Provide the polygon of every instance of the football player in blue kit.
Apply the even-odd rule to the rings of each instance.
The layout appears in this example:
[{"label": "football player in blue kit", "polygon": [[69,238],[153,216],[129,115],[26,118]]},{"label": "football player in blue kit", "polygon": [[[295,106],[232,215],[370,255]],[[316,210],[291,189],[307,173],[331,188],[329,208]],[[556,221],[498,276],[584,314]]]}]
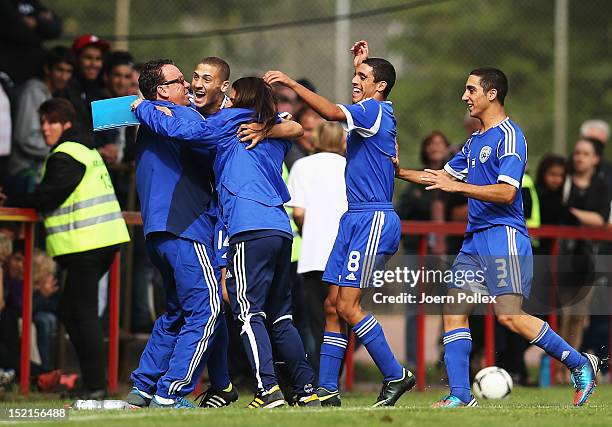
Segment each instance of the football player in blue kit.
[{"label": "football player in blue kit", "polygon": [[[484,283],[472,282],[467,290],[450,284],[449,295],[457,295],[464,292],[489,294],[496,297],[494,308],[498,322],[521,336],[567,366],[575,388],[574,405],[581,406],[586,403],[595,386],[595,381],[601,362],[596,356],[578,352],[553,331],[546,322],[528,314],[522,310],[523,299],[529,296],[533,273],[533,261],[530,242],[524,218],[521,191],[521,184],[527,160],[527,143],[521,128],[506,115],[504,102],[508,89],[508,81],[503,72],[493,68],[478,68],[469,73],[462,99],[466,103],[471,116],[480,120],[482,128],[471,135],[461,150],[445,166],[443,170],[425,170],[421,177],[429,190],[440,190],[468,197],[468,222],[464,243],[452,267],[453,273],[473,271],[472,277],[483,277]],[[469,304],[448,304],[443,308],[445,360],[451,394],[435,403],[433,407],[463,407],[478,406],[470,392],[469,375],[469,363],[471,340],[468,317],[474,306]],[[407,174],[397,166],[397,178],[404,179],[413,175],[413,170]]]},{"label": "football player in blue kit", "polygon": [[391,202],[394,188],[394,169],[390,158],[396,157],[396,122],[392,105],[387,98],[395,82],[395,68],[387,61],[380,58],[368,58],[368,43],[360,40],[353,47],[355,74],[352,80],[352,105],[335,104],[306,88],[279,71],[268,71],[263,78],[269,83],[280,83],[294,90],[304,101],[326,119],[342,122],[349,133],[347,139],[347,162],[345,175],[349,208],[341,219],[335,243],[327,263],[323,278],[330,286],[325,304],[326,317],[324,339],[321,349],[318,396],[324,406],[340,406],[338,378],[348,339],[343,322],[347,322],[364,345],[384,376],[382,389],[374,406],[393,406],[400,396],[414,386],[415,379],[412,373],[400,365],[390,349],[382,328],[371,313],[364,311],[360,304],[362,289],[369,285],[374,271],[381,268],[386,260],[397,251],[401,235],[400,222]]}]

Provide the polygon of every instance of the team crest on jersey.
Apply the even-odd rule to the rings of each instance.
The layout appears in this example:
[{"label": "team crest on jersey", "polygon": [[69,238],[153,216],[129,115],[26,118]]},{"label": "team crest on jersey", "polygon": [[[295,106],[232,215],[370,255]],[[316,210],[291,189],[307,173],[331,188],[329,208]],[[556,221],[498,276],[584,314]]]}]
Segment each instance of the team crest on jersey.
[{"label": "team crest on jersey", "polygon": [[490,146],[484,146],[481,150],[479,155],[479,159],[481,163],[485,163],[488,159],[490,155],[492,150]]}]

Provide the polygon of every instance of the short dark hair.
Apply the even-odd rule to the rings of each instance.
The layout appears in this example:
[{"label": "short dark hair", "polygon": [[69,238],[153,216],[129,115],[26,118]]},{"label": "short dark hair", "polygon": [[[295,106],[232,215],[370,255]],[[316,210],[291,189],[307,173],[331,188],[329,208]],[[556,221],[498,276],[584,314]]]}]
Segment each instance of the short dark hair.
[{"label": "short dark hair", "polygon": [[45,118],[49,123],[60,123],[64,124],[68,122],[75,123],[76,119],[76,112],[72,104],[67,100],[63,98],[51,98],[40,105],[38,111],[41,118]]},{"label": "short dark hair", "polygon": [[388,61],[384,59],[380,58],[369,58],[362,62],[370,66],[373,70],[374,82],[377,83],[383,81],[387,82],[387,85],[383,93],[384,98],[387,98],[391,91],[395,83],[396,79],[396,72],[392,64]]},{"label": "short dark hair", "polygon": [[134,61],[133,57],[129,52],[125,51],[113,51],[106,56],[104,63],[104,74],[109,75],[112,71],[114,67],[122,65],[134,66]]},{"label": "short dark hair", "polygon": [[200,61],[200,64],[209,64],[215,66],[220,72],[223,81],[229,80],[230,76],[230,67],[228,63],[224,60],[218,57],[211,56],[204,58]]},{"label": "short dark hair", "polygon": [[162,69],[164,65],[174,65],[173,61],[169,59],[156,59],[146,62],[143,66],[139,78],[139,88],[145,99],[150,100],[155,100],[158,86],[164,83],[165,79]]},{"label": "short dark hair", "polygon": [[71,49],[67,47],[63,46],[55,46],[47,51],[46,54],[45,65],[49,70],[55,66],[61,63],[66,63],[70,65],[75,69],[76,60],[75,56]]},{"label": "short dark hair", "polygon": [[486,67],[482,68],[478,68],[471,71],[470,75],[481,77],[480,84],[486,94],[491,89],[497,89],[497,98],[500,104],[504,106],[505,98],[508,92],[508,80],[505,74],[501,70],[494,68],[489,68]]}]

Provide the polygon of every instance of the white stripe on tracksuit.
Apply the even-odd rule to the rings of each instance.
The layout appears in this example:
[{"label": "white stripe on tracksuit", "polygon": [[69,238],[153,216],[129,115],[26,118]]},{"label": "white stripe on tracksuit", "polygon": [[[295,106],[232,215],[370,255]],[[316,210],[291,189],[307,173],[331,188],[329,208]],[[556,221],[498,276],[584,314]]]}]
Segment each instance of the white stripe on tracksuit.
[{"label": "white stripe on tracksuit", "polygon": [[213,267],[207,254],[205,246],[196,242],[192,242],[202,269],[205,281],[209,294],[209,302],[211,314],[206,323],[204,329],[204,334],[197,344],[196,349],[190,361],[187,373],[183,379],[174,381],[170,384],[168,391],[169,395],[174,395],[191,382],[194,373],[209,345],[210,339],[214,332],[217,319],[221,310],[221,305],[218,296],[218,285]]},{"label": "white stripe on tracksuit", "polygon": [[385,215],[383,211],[376,211],[374,214],[368,240],[366,246],[362,268],[360,284],[360,288],[364,288],[368,286],[375,264],[378,247],[380,240],[385,219]]},{"label": "white stripe on tracksuit", "polygon": [[245,242],[241,242],[236,245],[236,252],[233,260],[234,264],[236,287],[237,299],[240,309],[240,313],[239,318],[243,323],[242,329],[241,333],[246,333],[250,345],[254,360],[255,368],[255,374],[257,382],[257,386],[259,390],[264,390],[260,372],[260,365],[258,348],[254,332],[250,324],[250,320],[253,315],[266,315],[262,313],[249,314],[250,304],[247,298],[247,284],[246,280],[244,248]]}]

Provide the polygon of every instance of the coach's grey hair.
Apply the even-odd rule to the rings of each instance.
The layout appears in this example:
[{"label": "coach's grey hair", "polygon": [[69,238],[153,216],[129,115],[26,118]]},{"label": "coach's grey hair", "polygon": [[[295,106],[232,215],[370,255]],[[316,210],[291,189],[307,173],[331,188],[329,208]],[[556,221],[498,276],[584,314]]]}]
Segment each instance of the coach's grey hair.
[{"label": "coach's grey hair", "polygon": [[598,119],[593,119],[585,121],[581,126],[580,129],[580,138],[589,137],[589,131],[593,129],[604,133],[606,141],[601,141],[605,143],[609,139],[610,133],[610,127],[606,121]]}]

